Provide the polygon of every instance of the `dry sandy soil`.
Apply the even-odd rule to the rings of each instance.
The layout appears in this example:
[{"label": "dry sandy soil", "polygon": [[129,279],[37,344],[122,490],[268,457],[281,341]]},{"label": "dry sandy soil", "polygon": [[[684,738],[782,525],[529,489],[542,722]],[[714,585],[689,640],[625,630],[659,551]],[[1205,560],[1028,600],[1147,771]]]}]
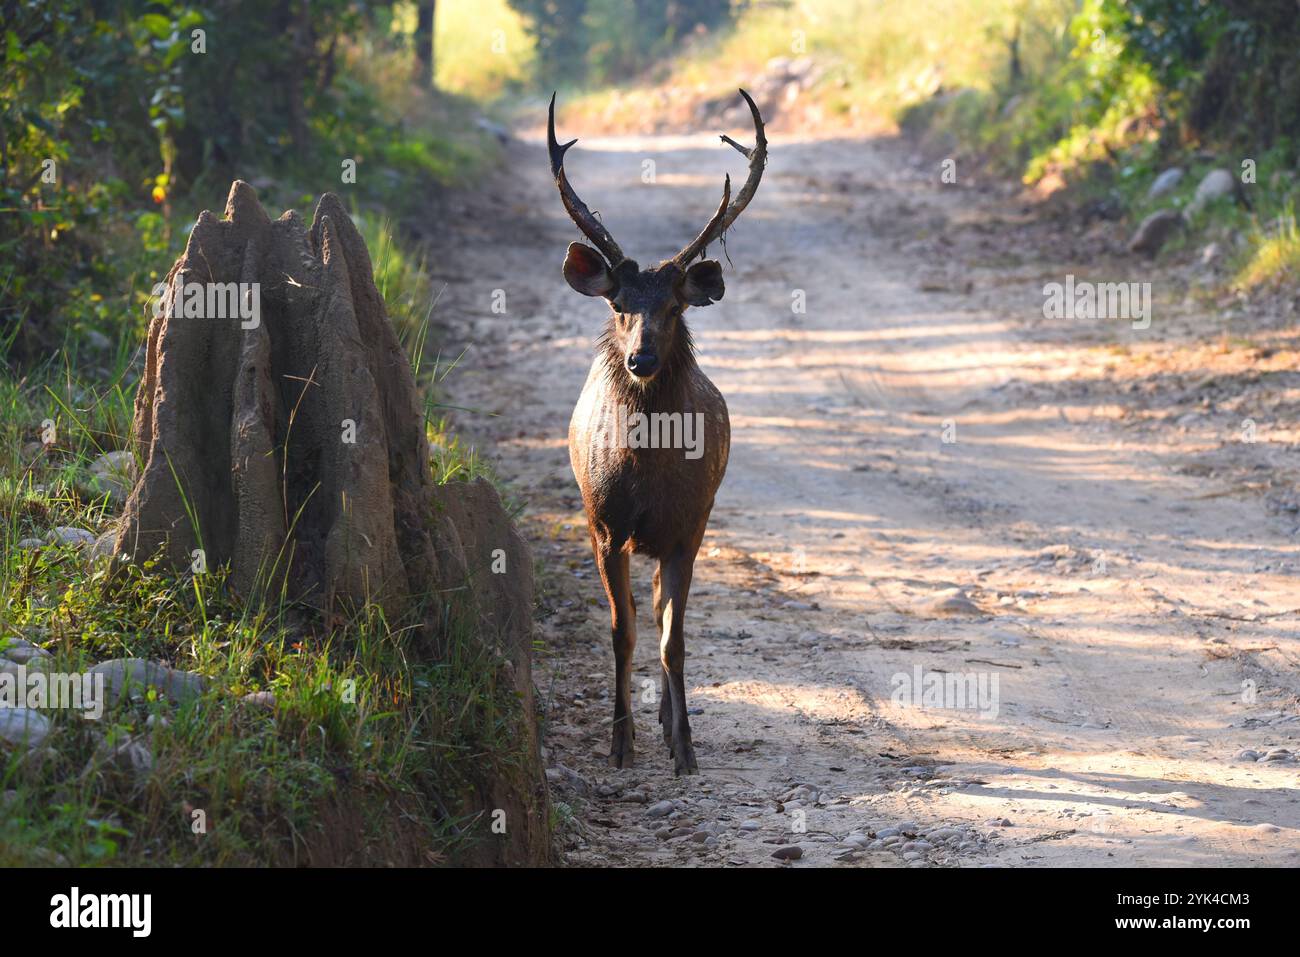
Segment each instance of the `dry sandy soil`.
[{"label": "dry sandy soil", "polygon": [[[1276,413],[1297,407],[1294,341],[1187,346],[1218,321],[1162,271],[1109,257],[1123,242],[1111,223],[1084,229],[1043,220],[985,183],[948,185],[897,141],[774,139],[763,187],[728,239],[725,300],[687,313],[704,368],[729,401],[733,438],[730,464],[698,562],[687,617],[687,684],[700,776],[676,779],[657,727],[658,651],[649,600],[651,565],[632,562],[641,617],[636,662],[637,768],[607,768],[613,688],[608,616],[566,450],[566,430],[606,308],[568,289],[558,267],[576,231],[562,212],[536,139],[512,146],[510,185],[450,214],[459,245],[438,262],[448,351],[469,350],[447,383],[459,430],[473,438],[525,505],[521,520],[543,574],[536,676],[545,712],[546,757],[570,865],[925,866],[1300,865],[1300,558],[1295,501],[1298,433]],[[711,137],[583,139],[567,163],[578,190],[642,264],[670,255],[696,233],[716,204],[724,170],[743,178],[743,160]],[[1155,281],[1152,325],[1043,318],[1043,284],[1066,276]],[[947,678],[982,696],[926,698],[920,688]],[[1255,443],[1241,441],[1244,416],[1257,416]],[[655,183],[641,182],[645,159],[655,161]]]}]

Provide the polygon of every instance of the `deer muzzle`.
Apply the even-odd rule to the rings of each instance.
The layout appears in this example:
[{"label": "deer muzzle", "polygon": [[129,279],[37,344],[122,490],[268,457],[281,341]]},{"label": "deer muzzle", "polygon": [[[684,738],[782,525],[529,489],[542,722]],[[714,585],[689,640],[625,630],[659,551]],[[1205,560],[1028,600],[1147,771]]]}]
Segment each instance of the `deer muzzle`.
[{"label": "deer muzzle", "polygon": [[658,355],[651,351],[638,350],[628,354],[626,361],[626,366],[629,372],[639,378],[648,378],[654,375],[660,364]]}]

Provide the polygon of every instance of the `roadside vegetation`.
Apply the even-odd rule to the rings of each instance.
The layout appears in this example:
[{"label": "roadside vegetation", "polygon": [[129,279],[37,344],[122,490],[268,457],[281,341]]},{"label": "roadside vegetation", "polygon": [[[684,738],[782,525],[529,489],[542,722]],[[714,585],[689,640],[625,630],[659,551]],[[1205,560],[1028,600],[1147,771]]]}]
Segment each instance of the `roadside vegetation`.
[{"label": "roadside vegetation", "polygon": [[[282,8],[252,2],[227,4],[222,19],[196,4],[117,3],[104,13],[76,3],[9,5],[0,35],[0,363],[0,680],[27,672],[84,672],[98,663],[134,659],[165,663],[177,677],[167,691],[137,685],[98,722],[58,709],[32,717],[26,738],[11,712],[0,736],[0,864],[437,864],[473,854],[480,797],[489,782],[510,780],[522,765],[519,700],[467,617],[448,616],[436,658],[410,653],[410,621],[389,621],[373,606],[327,621],[289,604],[254,607],[231,592],[222,573],[176,577],[148,564],[111,573],[105,554],[134,470],[131,425],[152,287],[166,275],[200,209],[221,210],[232,178],[251,181],[268,210],[295,209],[309,221],[317,195],[332,189],[351,207],[371,251],[376,281],[421,384],[435,477],[440,483],[492,476],[481,459],[447,428],[438,385],[456,366],[438,338],[437,283],[405,223],[428,213],[439,191],[464,186],[499,160],[498,140],[477,125],[478,105],[413,83],[414,58],[401,10],[315,3],[311,33],[289,38],[276,19]],[[355,161],[355,183],[342,176],[345,160]]]}]

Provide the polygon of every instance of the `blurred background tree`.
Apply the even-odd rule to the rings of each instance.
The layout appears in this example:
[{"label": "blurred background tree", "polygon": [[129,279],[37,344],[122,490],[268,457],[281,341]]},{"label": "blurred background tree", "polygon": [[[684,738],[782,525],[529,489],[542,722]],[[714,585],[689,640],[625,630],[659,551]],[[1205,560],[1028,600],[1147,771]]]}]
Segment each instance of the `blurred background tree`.
[{"label": "blurred background tree", "polygon": [[526,28],[535,40],[537,55],[536,78],[540,84],[606,83],[629,82],[656,61],[671,58],[677,51],[677,43],[697,30],[712,30],[727,23],[731,15],[731,0],[509,0],[511,6],[523,17]]}]

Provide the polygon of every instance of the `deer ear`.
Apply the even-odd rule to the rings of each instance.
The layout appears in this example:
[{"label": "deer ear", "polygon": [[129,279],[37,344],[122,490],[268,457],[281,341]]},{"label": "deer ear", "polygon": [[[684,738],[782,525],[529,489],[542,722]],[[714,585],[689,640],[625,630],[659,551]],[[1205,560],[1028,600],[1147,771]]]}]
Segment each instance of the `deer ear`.
[{"label": "deer ear", "polygon": [[682,294],[686,301],[692,306],[706,306],[724,297],[725,289],[720,262],[711,260],[705,260],[696,263],[687,270],[682,286]]},{"label": "deer ear", "polygon": [[586,296],[611,296],[618,286],[599,251],[582,243],[574,242],[569,245],[563,267],[564,278],[573,289]]}]

